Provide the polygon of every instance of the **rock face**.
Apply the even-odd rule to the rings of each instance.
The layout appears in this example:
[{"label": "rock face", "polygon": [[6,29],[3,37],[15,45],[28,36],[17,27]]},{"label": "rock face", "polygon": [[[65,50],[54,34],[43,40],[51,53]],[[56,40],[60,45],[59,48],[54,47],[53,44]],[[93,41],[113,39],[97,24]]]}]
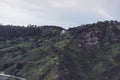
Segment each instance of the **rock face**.
[{"label": "rock face", "polygon": [[[67,30],[65,30],[62,28],[49,26],[38,28],[41,34],[37,35],[36,34],[35,32],[39,32],[36,30],[38,29],[30,28],[35,30],[34,35],[32,35],[32,37],[30,31],[29,37],[25,37],[14,36],[14,39],[9,38],[5,37],[6,41],[1,41],[0,46],[0,61],[1,61],[0,65],[0,69],[5,72],[9,74],[12,74],[20,76],[26,78],[26,80],[120,80],[120,22],[114,21],[106,21],[104,22],[100,22],[92,24],[83,25],[78,27],[71,28]],[[15,29],[19,32],[17,28]],[[29,28],[28,29],[31,31]]]}]

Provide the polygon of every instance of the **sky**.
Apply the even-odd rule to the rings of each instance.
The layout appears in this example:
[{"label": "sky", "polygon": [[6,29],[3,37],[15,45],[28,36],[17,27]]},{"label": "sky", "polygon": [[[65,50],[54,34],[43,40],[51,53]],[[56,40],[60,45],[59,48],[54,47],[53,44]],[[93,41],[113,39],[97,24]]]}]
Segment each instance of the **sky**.
[{"label": "sky", "polygon": [[120,0],[0,0],[0,24],[6,24],[23,25],[33,24],[36,25],[52,25],[61,26],[65,28],[74,27],[79,26],[83,24],[94,23],[98,21],[113,20],[120,20],[120,12],[119,7],[120,9]]}]

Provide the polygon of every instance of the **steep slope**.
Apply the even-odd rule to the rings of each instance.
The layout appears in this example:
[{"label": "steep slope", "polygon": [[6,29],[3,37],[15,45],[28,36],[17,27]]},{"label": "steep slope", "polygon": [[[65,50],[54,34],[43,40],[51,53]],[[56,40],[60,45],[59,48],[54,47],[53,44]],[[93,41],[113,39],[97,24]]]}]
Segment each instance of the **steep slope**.
[{"label": "steep slope", "polygon": [[[40,36],[39,35],[35,36],[30,36],[23,38],[25,37],[16,37],[13,39],[9,39],[5,41],[1,41],[0,47],[0,69],[1,71],[5,71],[5,73],[19,76],[24,77],[28,80],[39,80],[43,79],[47,80],[48,79],[52,80],[56,78],[58,76],[57,67],[59,59],[59,57],[57,53],[54,51],[56,50],[53,45],[54,44],[59,40],[60,40],[61,36],[61,31],[64,29],[57,27],[50,27],[46,26],[43,28],[44,27],[40,27],[40,29],[42,32]],[[4,37],[3,35],[2,37]],[[6,39],[6,36],[5,37]]]},{"label": "steep slope", "polygon": [[[100,22],[92,24],[83,25],[78,27],[67,29],[69,30],[64,30],[63,28],[51,26],[46,26],[37,28],[37,29],[33,27],[28,29],[29,28],[25,28],[21,31],[28,30],[27,35],[22,34],[22,35],[19,34],[8,38],[1,35],[0,38],[1,38],[0,47],[0,70],[5,72],[6,73],[15,75],[20,76],[24,78],[26,78],[26,80],[119,80],[120,78],[120,34],[120,23],[116,21],[107,21],[103,22]],[[30,33],[32,28],[33,29],[34,29],[33,33]],[[18,30],[16,26],[17,33],[19,32],[19,28]],[[36,34],[37,31],[39,35]]]},{"label": "steep slope", "polygon": [[[72,40],[71,38],[70,44],[69,44],[63,49],[66,51],[64,55],[64,59],[61,63],[64,65],[64,69],[62,69],[67,76],[64,77],[66,78],[61,80],[118,80],[120,79],[119,74],[120,71],[119,70],[120,65],[119,60],[120,56],[119,58],[120,52],[119,53],[120,47],[120,24],[116,22],[112,21],[114,22],[100,22],[96,24],[92,24],[81,27],[74,28],[69,30],[71,34]],[[66,70],[67,68],[67,72]]]}]

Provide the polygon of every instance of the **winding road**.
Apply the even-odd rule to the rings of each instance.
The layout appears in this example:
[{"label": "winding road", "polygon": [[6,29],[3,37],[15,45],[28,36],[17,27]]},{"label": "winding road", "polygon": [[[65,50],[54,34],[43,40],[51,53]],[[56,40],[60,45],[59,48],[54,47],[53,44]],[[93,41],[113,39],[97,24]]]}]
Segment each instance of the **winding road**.
[{"label": "winding road", "polygon": [[21,77],[19,77],[12,75],[5,74],[4,72],[0,72],[0,76],[6,77],[10,77],[15,78],[21,80],[27,80]]}]

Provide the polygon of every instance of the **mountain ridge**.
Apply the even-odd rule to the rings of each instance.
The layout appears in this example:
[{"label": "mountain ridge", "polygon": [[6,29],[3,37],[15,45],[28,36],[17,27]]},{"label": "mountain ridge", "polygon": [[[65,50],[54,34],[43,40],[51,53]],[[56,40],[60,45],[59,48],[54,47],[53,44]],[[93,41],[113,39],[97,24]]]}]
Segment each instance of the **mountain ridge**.
[{"label": "mountain ridge", "polygon": [[[60,27],[53,26],[39,27],[29,26],[31,27],[16,27],[16,29],[11,28],[10,26],[4,29],[0,29],[0,62],[1,60],[0,66],[0,70],[5,72],[6,73],[19,76],[26,78],[26,80],[118,80],[120,79],[119,74],[120,68],[119,70],[120,65],[119,61],[120,61],[120,30],[120,22],[114,21],[106,21],[102,22],[97,23],[78,26],[79,27],[70,28],[66,30]],[[7,34],[3,34],[7,32],[9,32]],[[10,36],[12,37],[7,37]]]}]

